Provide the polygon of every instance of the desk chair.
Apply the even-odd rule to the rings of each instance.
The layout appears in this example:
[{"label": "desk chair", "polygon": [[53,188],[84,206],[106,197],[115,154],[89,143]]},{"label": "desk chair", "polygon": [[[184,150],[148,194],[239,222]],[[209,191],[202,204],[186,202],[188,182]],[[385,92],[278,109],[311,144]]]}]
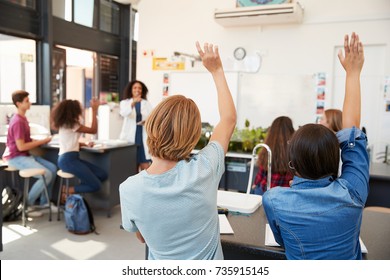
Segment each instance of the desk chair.
[{"label": "desk chair", "polygon": [[57,174],[60,178],[60,185],[58,193],[57,208],[58,206],[57,221],[60,221],[60,213],[62,209],[60,206],[61,202],[61,196],[63,192],[63,181],[65,178],[65,185],[66,189],[65,191],[67,198],[69,194],[69,180],[75,177],[73,174],[65,172],[61,170],[59,170],[58,169]]},{"label": "desk chair", "polygon": [[47,185],[46,180],[44,174],[45,174],[45,170],[40,168],[31,168],[29,169],[23,169],[19,171],[19,176],[23,178],[24,178],[23,199],[23,200],[22,223],[24,227],[26,226],[26,222],[27,220],[26,216],[28,212],[27,209],[27,200],[29,189],[29,180],[31,177],[38,176],[42,176],[44,183],[44,190],[48,205],[48,206],[43,208],[49,208],[49,221],[53,220],[52,219],[52,215],[50,199],[48,193]]},{"label": "desk chair", "polygon": [[389,240],[390,232],[390,208],[384,207],[370,206],[364,208],[363,213],[361,232],[361,237],[367,248],[368,252],[367,256],[369,260],[390,260],[390,244]]}]

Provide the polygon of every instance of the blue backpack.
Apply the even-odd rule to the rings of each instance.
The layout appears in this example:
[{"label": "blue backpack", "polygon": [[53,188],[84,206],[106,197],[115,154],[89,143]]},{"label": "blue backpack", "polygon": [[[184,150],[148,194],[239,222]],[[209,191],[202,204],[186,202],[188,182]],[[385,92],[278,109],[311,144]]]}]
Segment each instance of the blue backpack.
[{"label": "blue backpack", "polygon": [[65,204],[65,209],[64,213],[66,226],[69,232],[76,234],[87,234],[93,232],[95,232],[95,228],[93,216],[89,206],[86,201],[81,195],[77,194],[73,194],[68,197]]}]

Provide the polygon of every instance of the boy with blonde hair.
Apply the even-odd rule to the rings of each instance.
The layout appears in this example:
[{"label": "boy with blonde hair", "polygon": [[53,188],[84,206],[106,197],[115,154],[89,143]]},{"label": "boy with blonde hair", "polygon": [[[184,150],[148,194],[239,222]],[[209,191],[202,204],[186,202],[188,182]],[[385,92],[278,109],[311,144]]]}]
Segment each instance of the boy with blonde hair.
[{"label": "boy with blonde hair", "polygon": [[122,215],[122,225],[125,230],[136,233],[138,239],[148,245],[149,251],[148,259],[223,259],[217,210],[217,191],[219,182],[224,171],[224,160],[230,139],[236,124],[236,112],[229,88],[227,84],[217,46],[205,43],[203,51],[198,42],[196,46],[205,67],[211,73],[217,89],[220,120],[216,126],[207,146],[194,156],[190,155],[200,137],[201,131],[201,120],[199,111],[195,103],[191,99],[178,95],[170,97],[161,102],[152,112],[146,122],[146,129],[148,136],[147,142],[152,159],[151,167],[129,178],[120,185],[120,195]]}]

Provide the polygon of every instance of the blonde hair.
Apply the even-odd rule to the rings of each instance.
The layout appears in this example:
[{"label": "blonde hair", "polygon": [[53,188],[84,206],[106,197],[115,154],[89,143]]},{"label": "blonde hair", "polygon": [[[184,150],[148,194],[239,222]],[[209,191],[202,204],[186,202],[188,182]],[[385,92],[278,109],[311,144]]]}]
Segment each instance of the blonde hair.
[{"label": "blonde hair", "polygon": [[342,129],[342,111],[337,109],[327,109],[329,110],[325,110],[325,113],[326,119],[330,129],[335,132],[337,132]]},{"label": "blonde hair", "polygon": [[200,113],[198,108],[194,101],[181,95],[174,95],[163,100],[151,113],[147,119],[145,125],[146,131],[148,136],[147,140],[147,144],[149,148],[149,153],[153,156],[163,159],[175,161],[179,161],[184,159],[188,159],[191,152],[199,140],[201,133],[201,122]]}]

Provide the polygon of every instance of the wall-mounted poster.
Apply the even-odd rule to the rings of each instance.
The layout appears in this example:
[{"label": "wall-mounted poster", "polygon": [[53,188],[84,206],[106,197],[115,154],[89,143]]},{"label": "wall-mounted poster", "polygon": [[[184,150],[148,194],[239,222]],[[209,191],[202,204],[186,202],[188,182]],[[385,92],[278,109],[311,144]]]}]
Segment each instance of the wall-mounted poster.
[{"label": "wall-mounted poster", "polygon": [[239,7],[244,7],[261,5],[265,5],[280,4],[284,4],[289,3],[292,1],[290,0],[237,0],[236,2],[236,6]]},{"label": "wall-mounted poster", "polygon": [[316,99],[316,123],[319,123],[323,114],[325,109],[326,91],[327,91],[326,84],[326,73],[322,72],[321,72],[314,74],[315,82],[315,93],[317,98]]},{"label": "wall-mounted poster", "polygon": [[155,70],[185,70],[185,62],[183,61],[170,61],[166,58],[157,57],[153,57],[153,62],[152,69]]},{"label": "wall-mounted poster", "polygon": [[383,87],[384,92],[385,106],[385,110],[386,112],[390,112],[390,76],[386,76],[384,80],[384,89]]},{"label": "wall-mounted poster", "polygon": [[169,73],[164,73],[163,78],[163,97],[165,97],[169,96]]}]

